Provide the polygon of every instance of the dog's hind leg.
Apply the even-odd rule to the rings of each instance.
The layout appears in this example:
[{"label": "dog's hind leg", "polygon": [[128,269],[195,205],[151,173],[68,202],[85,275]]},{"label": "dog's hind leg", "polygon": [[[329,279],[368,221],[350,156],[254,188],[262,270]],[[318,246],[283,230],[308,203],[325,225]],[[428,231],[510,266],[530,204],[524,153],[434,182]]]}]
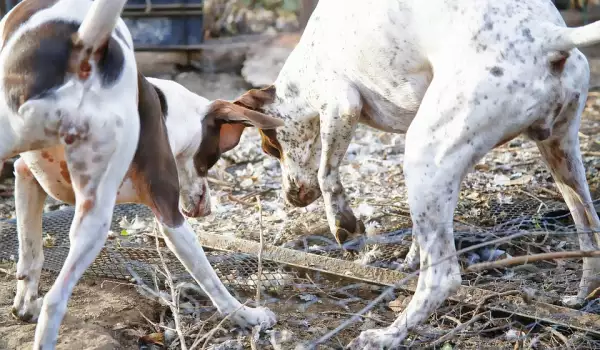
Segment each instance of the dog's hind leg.
[{"label": "dog's hind leg", "polygon": [[41,307],[42,299],[38,297],[38,286],[44,259],[42,247],[42,218],[44,203],[47,195],[33,175],[23,160],[19,158],[15,163],[15,202],[17,217],[17,228],[19,240],[19,256],[17,266],[17,290],[12,309],[12,314],[23,321],[28,322],[36,321]]},{"label": "dog's hind leg", "polygon": [[[34,349],[54,349],[60,325],[66,311],[68,300],[77,282],[102,249],[106,240],[113,213],[117,192],[128,169],[136,149],[139,132],[139,122],[136,105],[127,101],[107,102],[93,100],[98,103],[89,109],[97,112],[81,111],[81,115],[64,117],[59,129],[59,136],[65,145],[65,154],[76,203],[76,211],[70,230],[70,250],[63,266],[54,284],[44,298],[35,335]],[[104,115],[97,113],[101,106],[118,107],[118,112],[112,113],[103,108]]]},{"label": "dog's hind leg", "polygon": [[[388,328],[363,331],[349,346],[353,350],[397,349],[406,337],[409,331],[424,321],[450,296],[461,286],[461,274],[453,234],[453,217],[463,178],[473,165],[507,135],[520,131],[526,124],[527,120],[520,120],[516,117],[502,123],[497,122],[505,111],[502,107],[510,103],[511,96],[503,93],[494,81],[488,81],[485,73],[470,72],[470,77],[476,77],[476,81],[463,81],[460,86],[456,86],[456,76],[464,76],[458,72],[445,75],[443,71],[438,71],[425,95],[418,112],[407,132],[404,168],[408,198],[413,225],[414,249],[419,248],[420,272],[415,294],[400,316]],[[488,96],[495,96],[496,100],[491,101]]]},{"label": "dog's hind leg", "polygon": [[[600,221],[592,202],[580,151],[578,135],[581,114],[585,105],[586,93],[574,93],[570,102],[566,105],[555,123],[551,138],[537,143],[543,159],[548,166],[556,183],[566,202],[576,226],[580,249],[584,251],[600,250]],[[600,258],[583,258],[583,271],[577,296],[568,296],[563,298],[563,303],[569,306],[579,306],[591,292],[600,287]]]}]

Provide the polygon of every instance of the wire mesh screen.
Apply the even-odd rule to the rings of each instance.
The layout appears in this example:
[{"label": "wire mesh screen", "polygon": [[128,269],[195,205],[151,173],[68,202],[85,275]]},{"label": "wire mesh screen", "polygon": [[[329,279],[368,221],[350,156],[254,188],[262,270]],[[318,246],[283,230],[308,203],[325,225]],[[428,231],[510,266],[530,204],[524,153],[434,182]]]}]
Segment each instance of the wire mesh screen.
[{"label": "wire mesh screen", "polygon": [[[598,343],[580,331],[596,328],[588,325],[590,318],[585,315],[564,314],[567,310],[554,311],[547,317],[538,316],[524,318],[518,315],[538,315],[540,310],[529,306],[521,313],[514,309],[507,309],[506,298],[488,298],[503,293],[520,298],[534,290],[541,292],[534,298],[543,302],[547,311],[559,303],[560,296],[575,293],[581,273],[581,263],[577,261],[568,262],[558,270],[556,261],[545,261],[526,265],[522,268],[498,269],[476,273],[463,273],[463,285],[480,290],[487,290],[488,296],[477,299],[477,291],[462,302],[451,301],[438,310],[426,327],[427,332],[413,336],[414,347],[444,338],[441,329],[454,329],[443,317],[451,317],[469,324],[480,333],[467,332],[466,338],[476,349],[477,339],[501,341],[503,336],[498,330],[505,330],[517,325],[530,331],[534,329],[541,336],[553,336],[548,327],[540,325],[539,317],[552,324],[559,324],[571,337],[570,342],[581,348],[594,348]],[[291,307],[294,311],[284,311],[286,325],[303,331],[299,334],[304,341],[311,341],[338,323],[341,317],[348,317],[381,292],[381,286],[389,283],[378,283],[377,278],[353,280],[346,278],[344,271],[332,274],[343,277],[332,279],[327,266],[314,272],[308,263],[304,269],[266,259],[262,259],[262,272],[259,279],[259,262],[255,255],[205,249],[209,261],[223,283],[236,295],[254,293],[260,282],[265,305],[286,310]],[[457,250],[499,237],[508,237],[517,232],[536,232],[545,234],[529,235],[460,255],[462,266],[494,258],[497,251],[513,255],[524,255],[552,249],[577,250],[577,241],[568,211],[563,203],[530,199],[525,197],[516,198],[512,204],[491,200],[473,205],[466,201],[459,203],[454,222]],[[91,277],[132,281],[135,275],[147,285],[157,285],[158,289],[166,290],[162,273],[164,261],[175,284],[193,280],[176,257],[163,245],[157,251],[153,237],[142,246],[126,241],[110,240],[85,274]],[[396,268],[410,246],[411,224],[408,218],[399,228],[391,232],[366,237],[360,252],[352,254],[343,251],[329,234],[303,236],[284,245],[298,251],[329,257],[345,266],[346,261],[359,261],[363,264],[388,269]],[[68,254],[69,246],[69,229],[74,213],[73,206],[62,210],[46,213],[43,218],[43,233],[53,237],[52,243],[44,247],[44,269],[53,273],[59,272]],[[15,219],[0,223],[0,261],[17,261],[18,245]],[[141,205],[117,205],[110,230],[120,232],[122,218],[153,218],[151,211]],[[376,324],[389,324],[392,319],[387,306],[375,309],[377,317],[385,316],[386,320]],[[408,300],[410,293],[400,290],[385,302]],[[600,302],[590,302],[582,311],[589,313],[600,313]],[[358,328],[347,328],[340,336],[346,338],[355,336]],[[486,316],[472,314],[484,300]],[[316,333],[305,332],[316,324],[322,325],[313,329]],[[195,316],[188,321],[191,326],[199,319]],[[202,304],[207,313],[212,312],[208,304]],[[309,309],[322,311],[305,314],[304,310]],[[482,221],[496,224],[485,227]],[[285,301],[293,300],[290,306]]]},{"label": "wire mesh screen", "polygon": [[[555,232],[568,228],[569,215],[565,205],[559,202],[546,202],[541,205],[539,201],[524,198],[515,203],[505,204],[492,200],[481,210],[462,202],[458,205],[455,224],[457,248],[461,249],[498,235],[507,235],[516,230],[529,229],[543,226]],[[132,269],[147,282],[151,280],[153,266],[157,266],[161,263],[159,255],[155,247],[126,246],[113,244],[109,241],[86,273],[93,276],[128,280],[132,277],[128,269]],[[73,207],[43,214],[43,232],[52,237],[52,244],[44,247],[44,269],[57,273],[61,269],[69,250],[69,229],[74,213]],[[258,261],[256,257],[245,254],[216,251],[207,251],[207,255],[212,265],[225,283],[240,288],[254,288],[257,279]],[[410,221],[406,220],[406,227],[384,234],[369,238],[361,251],[366,252],[377,249],[376,259],[370,262],[380,267],[394,267],[395,262],[407,251],[410,238]],[[357,257],[346,254],[329,235],[314,235],[300,238],[296,241],[288,242],[286,247],[340,259],[353,259]],[[16,228],[16,220],[7,220],[2,223],[0,230],[0,260],[16,261],[18,256],[18,242]],[[152,212],[146,207],[141,205],[127,204],[115,206],[111,229],[117,233],[121,230],[119,222],[125,217],[133,217],[152,218]],[[168,249],[161,249],[165,261],[176,280],[192,279],[179,261]],[[263,261],[263,280],[281,273],[286,266],[274,262]]]},{"label": "wire mesh screen", "polygon": [[[130,269],[147,283],[153,283],[156,267],[160,267],[164,260],[175,282],[193,280],[174,254],[167,249],[161,247],[162,261],[156,247],[117,246],[109,240],[91,266],[86,270],[86,274],[90,276],[126,280],[133,279]],[[238,290],[254,290],[256,285],[258,261],[256,257],[245,254],[213,251],[206,251],[207,256],[216,272],[224,283]],[[57,274],[62,267],[69,251],[69,229],[74,213],[74,207],[69,207],[65,209],[46,213],[43,218],[43,233],[52,236],[52,246],[44,246],[44,269]],[[7,220],[0,225],[0,261],[18,261],[18,243],[16,227],[16,220]],[[118,232],[121,230],[119,223],[123,217],[152,217],[151,211],[144,205],[116,205],[110,230]],[[267,285],[277,283],[283,272],[284,266],[274,262],[264,261],[261,282]]]}]

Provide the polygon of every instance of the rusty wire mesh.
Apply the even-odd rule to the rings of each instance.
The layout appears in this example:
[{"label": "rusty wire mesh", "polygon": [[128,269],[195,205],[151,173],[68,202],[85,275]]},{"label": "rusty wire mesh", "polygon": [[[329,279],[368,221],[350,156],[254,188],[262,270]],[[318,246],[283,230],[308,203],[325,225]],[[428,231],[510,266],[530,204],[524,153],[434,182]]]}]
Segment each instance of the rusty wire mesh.
[{"label": "rusty wire mesh", "polygon": [[[154,269],[162,264],[160,257],[155,247],[124,246],[114,245],[109,240],[104,248],[86,272],[88,276],[125,280],[132,280],[131,269],[147,283],[152,283],[155,275]],[[53,245],[44,247],[44,270],[58,274],[69,252],[69,229],[74,213],[74,207],[69,207],[64,209],[43,214],[43,233],[53,235]],[[258,264],[257,258],[246,254],[208,251],[207,256],[211,264],[225,284],[242,290],[253,289],[257,279],[256,273]],[[17,261],[18,255],[18,241],[16,229],[16,220],[7,220],[0,225],[0,261]],[[124,217],[152,217],[152,213],[144,206],[138,205],[116,205],[110,230],[120,232],[119,221]],[[178,259],[167,249],[162,249],[162,254],[165,262],[170,271],[175,282],[193,280]],[[265,261],[263,265],[264,274],[262,280],[274,279],[277,274],[283,267],[279,264],[273,262]]]},{"label": "rusty wire mesh", "polygon": [[[553,225],[552,229],[555,233],[559,228],[568,229],[568,224],[558,224],[557,218],[569,216],[566,207],[562,202],[545,202],[541,208],[539,201],[525,198],[514,203],[504,204],[490,199],[488,207],[476,216],[471,215],[472,207],[462,202],[457,206],[456,239],[458,250],[498,235],[506,235],[520,229],[530,229],[537,225]],[[132,278],[129,267],[147,281],[151,281],[153,266],[157,266],[160,262],[158,253],[154,247],[125,246],[108,243],[85,273],[92,276],[128,280]],[[56,273],[60,271],[69,251],[69,229],[74,213],[73,206],[64,209],[43,214],[43,233],[52,235],[54,241],[52,246],[44,248],[44,269]],[[208,251],[207,256],[223,281],[237,288],[253,288],[257,279],[258,261],[256,257],[245,254],[216,251]],[[394,268],[395,264],[405,253],[410,239],[410,220],[406,220],[406,227],[369,239],[362,250],[366,252],[376,247],[378,249],[377,260],[370,263],[379,267]],[[287,242],[284,246],[310,253],[326,255],[333,258],[344,259],[352,258],[343,252],[330,235],[314,235],[302,237],[296,241]],[[0,227],[0,261],[16,261],[18,254],[18,242],[16,230],[16,220],[5,220]],[[151,211],[143,205],[126,204],[115,206],[111,230],[120,232],[119,222],[124,217],[152,217]],[[165,248],[163,255],[167,264],[176,280],[192,279],[176,257]],[[270,273],[264,273],[263,280],[275,275],[286,267],[281,264],[264,260],[262,268]]]},{"label": "rusty wire mesh", "polygon": [[[302,314],[287,314],[285,325],[302,329],[322,322],[321,334],[358,307],[363,306],[381,291],[381,287],[365,283],[335,280],[318,273],[309,275],[283,264],[263,259],[262,285],[286,292],[265,294],[264,304],[274,307],[291,298],[295,300],[294,309]],[[557,201],[540,201],[522,196],[511,203],[500,203],[492,199],[476,208],[465,201],[459,202],[456,212],[455,231],[457,248],[463,248],[498,237],[508,236],[520,230],[548,232],[551,236],[567,241],[561,248],[577,250],[577,242],[573,234],[574,230],[566,205]],[[524,320],[505,314],[487,312],[483,315],[472,315],[473,309],[455,303],[447,303],[432,316],[427,324],[417,328],[417,333],[407,340],[414,347],[419,347],[437,340],[457,325],[449,319],[459,322],[470,322],[470,329],[456,336],[476,344],[479,340],[499,339],[505,337],[505,332],[514,328],[530,331],[541,329],[541,336],[548,336],[547,326],[534,320]],[[572,268],[556,269],[556,264],[551,262],[528,264],[528,269],[467,274],[463,276],[463,283],[501,293],[514,290],[533,289],[544,291],[554,289],[553,295],[544,294],[545,300],[554,303],[561,294],[573,292],[578,283],[580,264],[574,261]],[[151,286],[162,263],[153,242],[146,246],[115,244],[109,240],[100,254],[86,272],[88,276],[132,281],[132,271]],[[233,291],[254,292],[258,282],[258,258],[247,254],[208,250],[206,255],[220,279]],[[408,217],[403,227],[387,233],[368,238],[360,254],[364,255],[377,250],[365,263],[384,268],[394,268],[408,248],[411,238],[411,223]],[[69,245],[68,232],[74,212],[72,206],[62,210],[46,213],[43,219],[43,232],[54,237],[54,246],[44,248],[45,260],[43,269],[55,273],[59,272],[68,253]],[[343,260],[358,260],[360,256],[345,254],[329,234],[301,237],[284,245],[290,248]],[[533,253],[558,244],[547,237],[523,236],[518,243],[509,241],[492,247],[514,255]],[[9,220],[0,224],[0,261],[16,261],[18,246],[15,220]],[[111,229],[117,232],[121,229],[119,223],[124,216],[153,217],[146,207],[138,205],[120,205],[115,207]],[[177,258],[167,248],[161,248],[164,260],[175,282],[192,280]],[[599,344],[582,333],[567,331],[571,343],[581,348],[593,348]],[[379,321],[368,327],[384,326],[392,320],[389,314],[382,320],[376,316],[371,316]],[[355,336],[360,329],[351,328],[340,334],[342,338]],[[598,303],[589,303],[584,311],[599,313]],[[473,256],[468,254],[460,257],[463,264],[473,263]],[[304,340],[311,340],[320,334],[303,333]],[[385,306],[374,309],[375,315],[385,315]],[[489,258],[480,250],[472,252],[482,260]],[[313,313],[301,312],[315,307],[325,311]],[[399,291],[393,298],[409,297],[406,292]],[[562,340],[547,340],[559,349]],[[195,315],[193,320],[204,319]]]}]

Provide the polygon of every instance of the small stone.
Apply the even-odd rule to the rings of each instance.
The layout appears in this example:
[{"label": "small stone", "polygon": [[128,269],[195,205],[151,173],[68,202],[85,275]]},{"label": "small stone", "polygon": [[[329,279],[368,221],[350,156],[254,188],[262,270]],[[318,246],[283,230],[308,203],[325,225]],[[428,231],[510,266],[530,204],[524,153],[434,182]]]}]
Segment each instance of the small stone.
[{"label": "small stone", "polygon": [[251,178],[247,178],[241,182],[240,185],[243,188],[247,188],[253,185],[253,180]]}]

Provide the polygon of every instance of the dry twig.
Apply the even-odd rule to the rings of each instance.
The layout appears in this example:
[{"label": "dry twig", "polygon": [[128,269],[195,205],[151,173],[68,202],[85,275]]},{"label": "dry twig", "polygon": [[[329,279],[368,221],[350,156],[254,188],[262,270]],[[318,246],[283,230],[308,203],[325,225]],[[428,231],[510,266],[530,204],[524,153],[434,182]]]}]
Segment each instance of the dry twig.
[{"label": "dry twig", "polygon": [[562,334],[553,328],[548,326],[546,326],[543,328],[547,330],[550,332],[554,335],[561,340],[568,349],[572,349],[573,348],[570,344],[567,338]]},{"label": "dry twig", "polygon": [[600,257],[600,250],[593,251],[570,251],[560,252],[544,253],[514,257],[495,261],[474,264],[468,267],[465,271],[470,272],[479,271],[489,269],[504,267],[521,264],[527,264],[527,263],[545,260],[551,260],[570,259],[592,257]]},{"label": "dry twig", "polygon": [[[323,311],[319,313],[326,314],[330,314],[341,315],[352,316],[357,315],[353,313],[334,311]],[[376,317],[364,315],[359,315],[361,318],[368,319],[372,320],[376,322],[385,324],[389,322],[386,322],[386,321]]]},{"label": "dry twig", "polygon": [[490,295],[482,299],[477,305],[473,313],[474,315],[478,314],[480,309],[484,307],[484,306],[490,299],[495,298],[500,298],[513,295],[520,295],[521,293],[520,291],[514,290],[509,290],[511,291],[506,291],[501,293],[497,293],[492,295]]},{"label": "dry twig", "polygon": [[206,349],[206,347],[208,343],[216,331],[221,328],[222,324],[232,315],[247,304],[247,302],[238,307],[237,309],[232,312],[228,314],[212,329],[203,337],[199,340],[199,342],[203,340],[205,340],[201,349],[202,350]]},{"label": "dry twig", "polygon": [[247,206],[253,206],[254,204],[250,202],[240,199],[236,197],[231,194],[228,194],[227,197],[230,201],[234,202]]},{"label": "dry twig", "polygon": [[179,308],[179,301],[178,293],[173,286],[172,277],[162,254],[158,238],[158,234],[156,234],[155,237],[156,248],[162,264],[165,271],[166,277],[166,282],[170,289],[171,293],[171,302],[169,302],[169,306],[173,315],[176,330],[180,343],[180,348],[183,350],[187,350],[187,346],[185,342],[185,338],[183,333],[181,329],[181,323],[178,310]]},{"label": "dry twig", "polygon": [[200,336],[204,333],[203,332],[204,328],[209,321],[210,321],[220,313],[217,310],[216,312],[212,314],[209,318],[204,321],[201,326],[197,333],[193,343],[192,344],[189,350],[193,350],[197,348],[196,347],[200,345],[200,342],[205,338]]},{"label": "dry twig", "polygon": [[262,220],[262,206],[260,196],[256,195],[256,200],[259,212],[259,230],[260,248],[258,254],[258,261],[257,274],[258,276],[256,286],[257,286],[256,295],[256,306],[260,305],[261,294],[262,280],[262,274],[263,268],[262,263],[262,259],[264,247],[263,227]]},{"label": "dry twig", "polygon": [[435,347],[451,339],[458,333],[462,331],[462,330],[478,321],[487,313],[487,311],[482,313],[481,313],[474,316],[468,321],[460,324],[451,331],[446,334],[430,344],[432,346],[430,347]]}]

